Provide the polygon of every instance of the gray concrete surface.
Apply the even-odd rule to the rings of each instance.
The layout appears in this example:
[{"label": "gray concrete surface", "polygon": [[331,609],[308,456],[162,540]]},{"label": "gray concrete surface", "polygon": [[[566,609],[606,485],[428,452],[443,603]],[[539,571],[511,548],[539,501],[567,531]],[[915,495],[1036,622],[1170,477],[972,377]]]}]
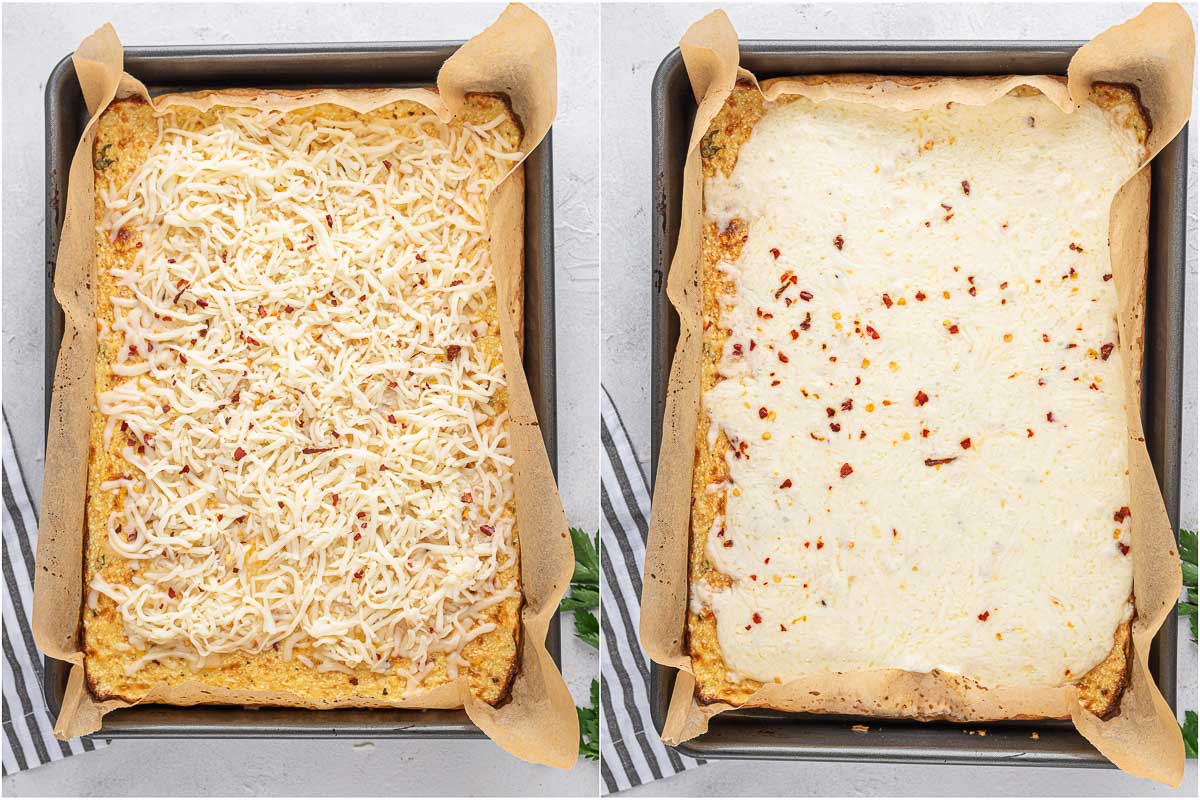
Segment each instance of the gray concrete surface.
[{"label": "gray concrete surface", "polygon": [[[650,87],[656,68],[691,23],[718,5],[693,4],[605,5],[602,9],[602,77],[603,181],[601,209],[603,385],[611,392],[634,441],[643,468],[648,470],[650,433],[650,234],[651,226]],[[1111,770],[893,766],[864,764],[725,762],[705,765],[683,775],[633,790],[629,794],[699,796],[748,795],[1108,795],[1173,794],[1165,789]],[[949,39],[1084,40],[1139,12],[1142,4],[882,4],[764,5],[729,3],[724,6],[742,39]],[[1194,528],[1197,522],[1196,467],[1196,177],[1196,125],[1192,126],[1189,148],[1193,162],[1189,177],[1189,230],[1186,328],[1182,524]],[[1196,708],[1196,646],[1186,641],[1181,643],[1179,696],[1182,707]],[[1195,796],[1197,775],[1193,760],[1182,788],[1174,794]]]},{"label": "gray concrete surface", "polygon": [[[392,4],[352,6],[348,4],[80,5],[6,5],[3,10],[3,401],[25,471],[39,497],[43,441],[43,89],[52,67],[94,29],[111,20],[127,45],[406,41],[467,39],[494,20],[504,5]],[[570,773],[518,762],[488,741],[163,741],[117,741],[109,748],[4,778],[5,795],[478,795],[595,795],[599,783],[595,764],[583,761]],[[598,315],[598,86],[577,76],[594,74],[598,55],[598,9],[593,6],[544,6],[534,3],[557,37],[560,111],[554,128],[557,339],[560,488],[571,523],[593,530],[597,528],[598,442]],[[564,668],[575,698],[586,699],[588,683],[597,672],[595,651],[574,639],[569,618],[564,626]]]}]

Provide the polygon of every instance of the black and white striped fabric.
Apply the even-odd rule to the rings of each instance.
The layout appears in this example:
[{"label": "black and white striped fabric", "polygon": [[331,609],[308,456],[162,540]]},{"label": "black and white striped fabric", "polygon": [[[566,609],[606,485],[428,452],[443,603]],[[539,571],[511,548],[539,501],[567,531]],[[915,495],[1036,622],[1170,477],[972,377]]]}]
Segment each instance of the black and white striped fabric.
[{"label": "black and white striped fabric", "polygon": [[627,433],[609,394],[604,391],[601,398],[602,414],[601,502],[602,506],[601,543],[603,552],[602,629],[606,658],[602,659],[601,770],[606,793],[613,793],[679,773],[702,762],[681,755],[663,744],[651,719],[649,699],[649,661],[642,652],[638,639],[641,581],[651,497]]},{"label": "black and white striped fabric", "polygon": [[34,557],[37,533],[37,514],[13,446],[8,420],[4,413],[2,486],[4,507],[3,520],[3,651],[4,655],[3,688],[3,774],[6,775],[100,747],[104,743],[84,738],[63,742],[53,738],[53,725],[42,694],[43,659],[33,640],[30,623],[33,593]]}]

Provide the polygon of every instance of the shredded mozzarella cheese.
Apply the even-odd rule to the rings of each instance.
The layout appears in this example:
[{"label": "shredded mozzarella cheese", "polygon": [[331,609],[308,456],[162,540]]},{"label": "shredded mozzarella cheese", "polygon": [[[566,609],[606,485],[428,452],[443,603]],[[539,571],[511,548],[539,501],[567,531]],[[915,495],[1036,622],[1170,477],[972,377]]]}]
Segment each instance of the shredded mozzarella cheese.
[{"label": "shredded mozzarella cheese", "polygon": [[128,668],[176,657],[200,669],[220,654],[272,648],[319,670],[395,672],[414,690],[442,653],[451,678],[464,663],[462,647],[496,626],[487,611],[520,591],[502,574],[516,566],[504,368],[498,356],[478,346],[496,299],[487,236],[487,201],[500,175],[520,156],[498,130],[503,115],[482,126],[442,124],[432,113],[340,119],[226,107],[208,115],[172,108],[158,113],[159,134],[147,158],[124,185],[105,191],[101,235],[139,238],[135,259],[112,275],[130,294],[112,297],[114,329],[124,341],[111,371],[120,382],[98,396],[99,410],[109,417],[104,438],[120,437],[127,472],[106,477],[102,490],[120,493],[108,526],[108,543],[135,568],[127,586],[96,576],[90,590],[115,600],[130,643],[143,654]]}]

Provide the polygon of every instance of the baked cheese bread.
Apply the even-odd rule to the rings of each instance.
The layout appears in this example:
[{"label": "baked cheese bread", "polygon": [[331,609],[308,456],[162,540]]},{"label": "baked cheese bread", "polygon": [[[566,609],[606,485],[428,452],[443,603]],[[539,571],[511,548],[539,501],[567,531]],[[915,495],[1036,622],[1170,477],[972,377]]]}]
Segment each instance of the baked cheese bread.
[{"label": "baked cheese bread", "polygon": [[406,700],[466,674],[472,694],[494,705],[506,696],[517,666],[521,600],[504,371],[487,225],[489,193],[520,155],[520,124],[502,98],[477,94],[449,125],[417,102],[398,102],[364,115],[330,104],[283,112],[220,105],[204,112],[181,104],[156,110],[138,99],[115,102],[100,118],[95,144],[96,306],[99,335],[89,471],[83,628],[87,682],[95,697],[138,701],[155,685],[195,681],[207,687],[285,693],[297,703],[376,706]]},{"label": "baked cheese bread", "polygon": [[[1022,88],[984,107],[955,104],[909,112],[839,101],[816,102],[791,94],[767,103],[756,87],[738,85],[703,139],[703,357],[691,518],[688,641],[700,701],[742,704],[762,685],[819,673],[888,669],[953,672],[981,686],[1051,687],[1077,683],[1083,706],[1103,717],[1116,713],[1128,672],[1132,582],[1124,384],[1108,243],[1112,197],[1140,163],[1149,124],[1132,90],[1097,84],[1091,102],[1067,115],[1037,91]],[[835,75],[832,81],[914,80]]]}]

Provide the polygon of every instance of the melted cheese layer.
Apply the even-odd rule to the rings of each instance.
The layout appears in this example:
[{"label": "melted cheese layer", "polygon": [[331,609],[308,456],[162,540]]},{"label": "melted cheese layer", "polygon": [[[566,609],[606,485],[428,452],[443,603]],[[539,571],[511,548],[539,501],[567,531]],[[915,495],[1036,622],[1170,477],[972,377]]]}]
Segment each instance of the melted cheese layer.
[{"label": "melted cheese layer", "polygon": [[891,668],[959,673],[986,685],[1056,686],[1078,678],[1108,654],[1116,627],[1130,615],[1129,499],[1124,389],[1107,239],[1111,200],[1140,161],[1137,138],[1091,104],[1068,116],[1040,96],[1008,96],[984,108],[960,106],[902,113],[863,105],[793,99],[768,105],[730,174],[705,181],[706,214],[721,227],[742,219],[749,231],[738,261],[719,266],[737,288],[723,303],[720,324],[729,331],[717,383],[702,399],[712,424],[710,443],[723,432],[731,443],[724,515],[707,539],[708,561],[732,582],[698,580],[692,588],[693,611],[711,610],[731,680],[788,681],[809,673]]}]

